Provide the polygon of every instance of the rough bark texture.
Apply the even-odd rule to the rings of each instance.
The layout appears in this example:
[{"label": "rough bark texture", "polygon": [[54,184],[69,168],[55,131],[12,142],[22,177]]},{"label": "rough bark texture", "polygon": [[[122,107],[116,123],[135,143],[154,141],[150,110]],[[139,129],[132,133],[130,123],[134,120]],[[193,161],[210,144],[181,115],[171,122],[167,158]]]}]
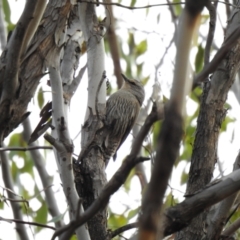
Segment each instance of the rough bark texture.
[{"label": "rough bark texture", "polygon": [[[79,157],[78,161],[75,162],[74,167],[75,179],[77,192],[82,200],[83,206],[85,210],[89,208],[92,203],[97,199],[103,187],[106,183],[105,166],[104,160],[103,153],[101,149],[103,139],[97,130],[101,129],[103,123],[98,119],[96,115],[90,115],[88,120],[83,127],[84,131],[90,132],[88,131],[95,129],[96,132],[92,132],[92,136],[89,136],[88,143],[81,153]],[[92,240],[105,240],[107,235],[107,214],[106,207],[98,212],[95,216],[88,221],[89,232]]]},{"label": "rough bark texture", "polygon": [[[192,194],[205,186],[211,180],[214,168],[217,158],[217,148],[219,132],[227,111],[224,107],[229,89],[233,83],[236,73],[240,66],[239,62],[240,60],[240,41],[238,40],[237,44],[229,52],[221,62],[217,70],[213,75],[211,81],[204,84],[203,93],[197,127],[195,140],[193,148],[193,153],[191,161],[191,165],[186,194]],[[191,225],[183,231],[178,234],[176,239],[186,239],[202,239],[204,232],[204,224],[206,213],[203,213],[192,221]]]},{"label": "rough bark texture", "polygon": [[[230,196],[239,190],[240,184],[240,170],[236,170],[227,176],[222,178],[217,181],[213,182],[208,185],[202,190],[195,194],[187,198],[182,202],[173,207],[169,208],[164,212],[163,219],[163,228],[164,236],[168,235],[180,230],[185,227],[189,225],[192,219],[199,214],[203,212],[203,210],[208,208],[213,205]],[[191,239],[184,236],[180,239]],[[194,240],[197,238],[193,236],[190,238]],[[210,240],[215,238],[206,238]]]},{"label": "rough bark texture", "polygon": [[[45,70],[45,57],[51,55],[55,49],[55,35],[53,34],[60,30],[61,32],[65,27],[66,22],[71,6],[70,1],[66,0],[60,1],[56,0],[54,1],[50,1],[47,7],[41,22],[30,46],[26,54],[23,58],[19,70],[19,86],[13,99],[1,102],[0,109],[1,114],[0,119],[0,125],[1,127],[0,132],[1,140],[7,136],[13,130],[29,115],[26,112],[27,106],[34,94],[41,78],[44,74]],[[4,61],[5,53],[3,52],[1,59],[0,82],[0,86],[2,86],[4,79],[5,66],[2,64]]]}]

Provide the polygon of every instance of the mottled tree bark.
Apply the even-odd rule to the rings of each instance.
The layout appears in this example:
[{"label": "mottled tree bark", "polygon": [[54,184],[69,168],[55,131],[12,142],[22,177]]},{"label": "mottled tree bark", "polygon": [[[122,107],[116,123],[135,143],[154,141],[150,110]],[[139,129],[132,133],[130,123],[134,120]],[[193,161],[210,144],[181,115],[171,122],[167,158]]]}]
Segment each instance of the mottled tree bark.
[{"label": "mottled tree bark", "polygon": [[[64,31],[67,18],[71,8],[71,4],[69,0],[64,0],[60,1],[54,0],[56,1],[50,1],[43,16],[43,18],[39,25],[38,29],[26,53],[21,60],[21,64],[18,70],[18,87],[14,95],[11,100],[1,102],[0,107],[1,116],[0,117],[0,135],[3,139],[21,123],[28,115],[26,112],[27,107],[35,92],[41,78],[44,74],[45,70],[45,58],[51,55],[55,49],[55,34],[60,31]],[[5,70],[4,59],[7,53],[3,52],[1,59],[0,82],[0,89],[2,93],[2,86],[3,88]]]},{"label": "mottled tree bark", "polygon": [[[222,122],[224,119],[227,111],[224,107],[224,103],[226,102],[228,92],[233,83],[237,72],[240,66],[240,39],[238,41],[221,62],[209,82],[204,83],[203,92],[198,121],[195,140],[194,144],[188,183],[187,186],[186,194],[192,194],[205,186],[211,180],[215,164],[217,160],[217,147],[219,134]],[[207,212],[204,212],[192,221],[191,225],[177,235],[177,239],[181,239],[184,235],[184,239],[193,239],[200,240],[204,235],[204,226]],[[229,19],[229,25],[227,29],[227,33],[226,38],[234,31],[239,22],[238,14],[235,14],[236,18]]]},{"label": "mottled tree bark", "polygon": [[[95,5],[90,3],[79,3],[81,27],[87,47],[87,59],[88,81],[88,100],[84,126],[82,128],[81,153],[74,167],[75,171],[76,187],[83,204],[85,212],[98,197],[106,183],[105,165],[103,153],[101,149],[103,139],[100,135],[98,130],[103,126],[102,120],[105,115],[106,89],[105,78],[105,53],[103,41],[103,36],[105,29],[103,23],[96,18]],[[107,211],[105,207],[88,221],[89,232],[92,240],[105,240],[107,235]]]}]

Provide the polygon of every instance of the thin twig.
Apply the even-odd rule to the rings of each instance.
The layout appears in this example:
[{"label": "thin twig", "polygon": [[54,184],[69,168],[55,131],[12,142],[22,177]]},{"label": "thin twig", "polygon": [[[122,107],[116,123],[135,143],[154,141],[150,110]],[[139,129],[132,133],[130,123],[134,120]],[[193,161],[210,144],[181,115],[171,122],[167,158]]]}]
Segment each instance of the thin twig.
[{"label": "thin twig", "polygon": [[234,45],[239,38],[240,36],[240,29],[236,27],[236,28],[225,40],[222,46],[218,51],[210,63],[206,66],[204,68],[195,78],[194,80],[193,87],[194,87],[200,82],[201,82],[205,81],[206,77],[216,69],[223,58]]},{"label": "thin twig", "polygon": [[80,4],[81,3],[85,2],[93,4],[98,4],[106,6],[113,5],[111,6],[116,6],[132,10],[143,9],[147,8],[163,6],[176,5],[185,4],[185,2],[171,3],[170,4],[168,3],[157,4],[141,6],[139,7],[134,7],[128,6],[118,3],[114,3],[98,2],[94,1],[90,2],[86,0],[79,0]]},{"label": "thin twig", "polygon": [[32,147],[8,147],[0,148],[0,152],[11,151],[28,151],[43,149],[48,149],[52,150],[54,148],[51,146],[34,146]]},{"label": "thin twig", "polygon": [[137,228],[138,224],[138,222],[133,222],[135,223],[128,224],[117,229],[112,232],[111,233],[111,238],[113,238],[118,235],[128,230],[135,228]]},{"label": "thin twig", "polygon": [[209,12],[210,17],[209,28],[205,49],[204,58],[204,65],[206,66],[209,62],[210,56],[210,52],[214,36],[216,24],[216,9],[217,5],[214,5],[210,2],[212,1],[208,1],[206,5],[207,8]]},{"label": "thin twig", "polygon": [[[22,202],[27,204],[23,204],[24,207],[27,213],[27,209],[26,205],[28,205],[28,203],[24,198],[20,196],[15,193],[14,192],[14,185],[11,172],[9,161],[6,152],[0,152],[1,163],[2,177],[5,187],[2,187],[3,191],[7,191],[8,198],[12,200],[12,199],[19,200],[17,197],[18,197],[22,198]],[[11,208],[13,215],[15,219],[23,220],[23,214],[21,210],[20,204],[14,201],[10,201]],[[22,239],[29,240],[29,236],[28,236],[26,228],[22,225],[18,223],[16,223],[16,228],[18,231],[19,237]],[[3,192],[3,198],[5,197]]]},{"label": "thin twig", "polygon": [[47,228],[49,228],[53,230],[57,230],[55,229],[57,228],[43,224],[38,223],[34,222],[25,221],[17,219],[9,219],[1,217],[0,216],[0,221],[13,222],[21,224],[25,224],[37,226]]},{"label": "thin twig", "polygon": [[5,198],[7,197],[4,196],[0,197],[2,202],[3,201],[8,201],[17,203],[18,202],[22,202],[27,204],[28,206],[29,204],[29,202],[27,200],[21,199]]},{"label": "thin twig", "polygon": [[[106,6],[113,5],[111,6],[116,6],[124,8],[131,10],[145,9],[146,8],[157,7],[173,5],[177,5],[186,4],[186,2],[178,2],[166,3],[156,4],[148,5],[137,7],[123,5],[119,3],[110,3],[94,1],[89,2],[88,0],[79,0],[80,3],[86,3],[100,5]],[[236,5],[222,1],[215,0],[211,0],[211,2],[217,2],[234,7],[235,8],[239,8]]]}]

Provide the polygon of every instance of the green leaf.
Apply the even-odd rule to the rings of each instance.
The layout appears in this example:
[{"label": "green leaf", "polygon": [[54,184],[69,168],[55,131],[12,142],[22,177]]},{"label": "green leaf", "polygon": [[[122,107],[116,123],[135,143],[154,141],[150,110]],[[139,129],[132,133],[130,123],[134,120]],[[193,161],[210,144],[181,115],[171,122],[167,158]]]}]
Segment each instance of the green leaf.
[{"label": "green leaf", "polygon": [[[45,224],[47,223],[48,210],[47,206],[45,202],[43,202],[42,206],[38,209],[36,213],[36,218],[35,216],[34,221],[38,223]],[[39,231],[42,229],[38,227],[37,226],[37,231]]]},{"label": "green leaf", "polygon": [[209,14],[201,14],[201,18],[200,22],[202,23],[200,23],[201,25],[206,23],[209,19]]},{"label": "green leaf", "polygon": [[[180,15],[182,11],[182,7],[181,4],[176,4],[178,5],[173,5],[173,7],[174,11],[177,16],[181,16]],[[173,3],[179,3],[179,0],[173,0]]]},{"label": "green leaf", "polygon": [[198,46],[198,51],[196,55],[195,62],[195,69],[196,73],[198,73],[202,70],[204,58],[204,50],[201,44]]},{"label": "green leaf", "polygon": [[42,108],[44,103],[44,99],[42,87],[41,87],[38,92],[38,97],[37,95],[38,100],[38,104],[41,110],[41,108]]},{"label": "green leaf", "polygon": [[227,129],[228,124],[232,122],[235,122],[237,120],[235,118],[231,118],[228,116],[226,116],[222,123],[221,128],[221,132],[228,130]]},{"label": "green leaf", "polygon": [[176,205],[177,202],[175,198],[174,200],[174,196],[171,191],[167,196],[164,204],[166,208],[167,207],[171,207],[175,205]]},{"label": "green leaf", "polygon": [[147,49],[147,40],[144,40],[142,41],[137,45],[135,47],[136,54],[137,56],[141,55],[145,53]]},{"label": "green leaf", "polygon": [[11,10],[9,5],[8,0],[3,0],[2,5],[3,5],[3,9],[5,17],[5,21],[9,24],[13,24],[11,22]]},{"label": "green leaf", "polygon": [[127,217],[128,220],[132,219],[134,217],[139,213],[140,207],[137,208],[129,211]]},{"label": "green leaf", "polygon": [[4,207],[4,202],[0,200],[0,209],[3,209]]},{"label": "green leaf", "polygon": [[153,148],[155,149],[157,144],[157,140],[161,129],[162,123],[162,121],[160,121],[156,122],[153,126]]},{"label": "green leaf", "polygon": [[187,173],[184,171],[181,176],[181,183],[180,181],[181,185],[182,185],[186,183],[187,183],[188,179],[188,175],[189,177],[188,173]]},{"label": "green leaf", "polygon": [[146,85],[150,78],[150,76],[146,76],[148,77],[145,77],[141,79],[141,83],[144,85]]},{"label": "green leaf", "polygon": [[12,175],[11,173],[14,182],[16,182],[17,181],[17,177],[19,173],[19,169],[17,167],[16,163],[13,161],[12,160],[11,171]]},{"label": "green leaf", "polygon": [[21,170],[22,173],[28,173],[34,178],[33,168],[34,164],[34,163],[29,153],[27,152],[28,153],[23,153],[25,154],[24,159],[24,165],[22,169]]},{"label": "green leaf", "polygon": [[78,240],[76,234],[74,234],[71,238],[70,240]]},{"label": "green leaf", "polygon": [[191,99],[197,103],[199,104],[200,103],[200,99],[202,95],[202,88],[200,87],[196,87],[190,94]]},{"label": "green leaf", "polygon": [[127,219],[123,214],[119,215],[116,214],[111,212],[109,216],[108,223],[109,226],[115,228],[117,228],[121,226],[126,225],[128,221],[127,220]]},{"label": "green leaf", "polygon": [[130,7],[134,7],[136,3],[136,0],[132,0],[130,6]]},{"label": "green leaf", "polygon": [[143,63],[139,64],[136,65],[137,69],[137,75],[139,76],[142,72]]},{"label": "green leaf", "polygon": [[[9,145],[7,146],[12,147],[26,147],[27,144],[26,143],[23,138],[22,133],[15,133],[17,134],[13,134],[10,138]],[[16,155],[23,158],[25,157],[25,152],[23,151],[11,151],[9,154],[9,158],[11,159],[12,158]]]}]

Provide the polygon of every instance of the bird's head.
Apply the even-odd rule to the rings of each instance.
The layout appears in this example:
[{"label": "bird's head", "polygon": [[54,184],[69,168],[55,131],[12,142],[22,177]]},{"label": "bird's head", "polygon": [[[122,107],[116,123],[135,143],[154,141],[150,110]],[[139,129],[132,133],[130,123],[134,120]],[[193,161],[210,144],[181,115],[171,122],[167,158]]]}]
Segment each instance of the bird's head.
[{"label": "bird's head", "polygon": [[141,106],[144,100],[145,94],[143,86],[138,80],[133,79],[129,79],[123,74],[121,74],[124,80],[124,82],[121,88],[122,89],[126,90],[132,93],[137,99]]}]

